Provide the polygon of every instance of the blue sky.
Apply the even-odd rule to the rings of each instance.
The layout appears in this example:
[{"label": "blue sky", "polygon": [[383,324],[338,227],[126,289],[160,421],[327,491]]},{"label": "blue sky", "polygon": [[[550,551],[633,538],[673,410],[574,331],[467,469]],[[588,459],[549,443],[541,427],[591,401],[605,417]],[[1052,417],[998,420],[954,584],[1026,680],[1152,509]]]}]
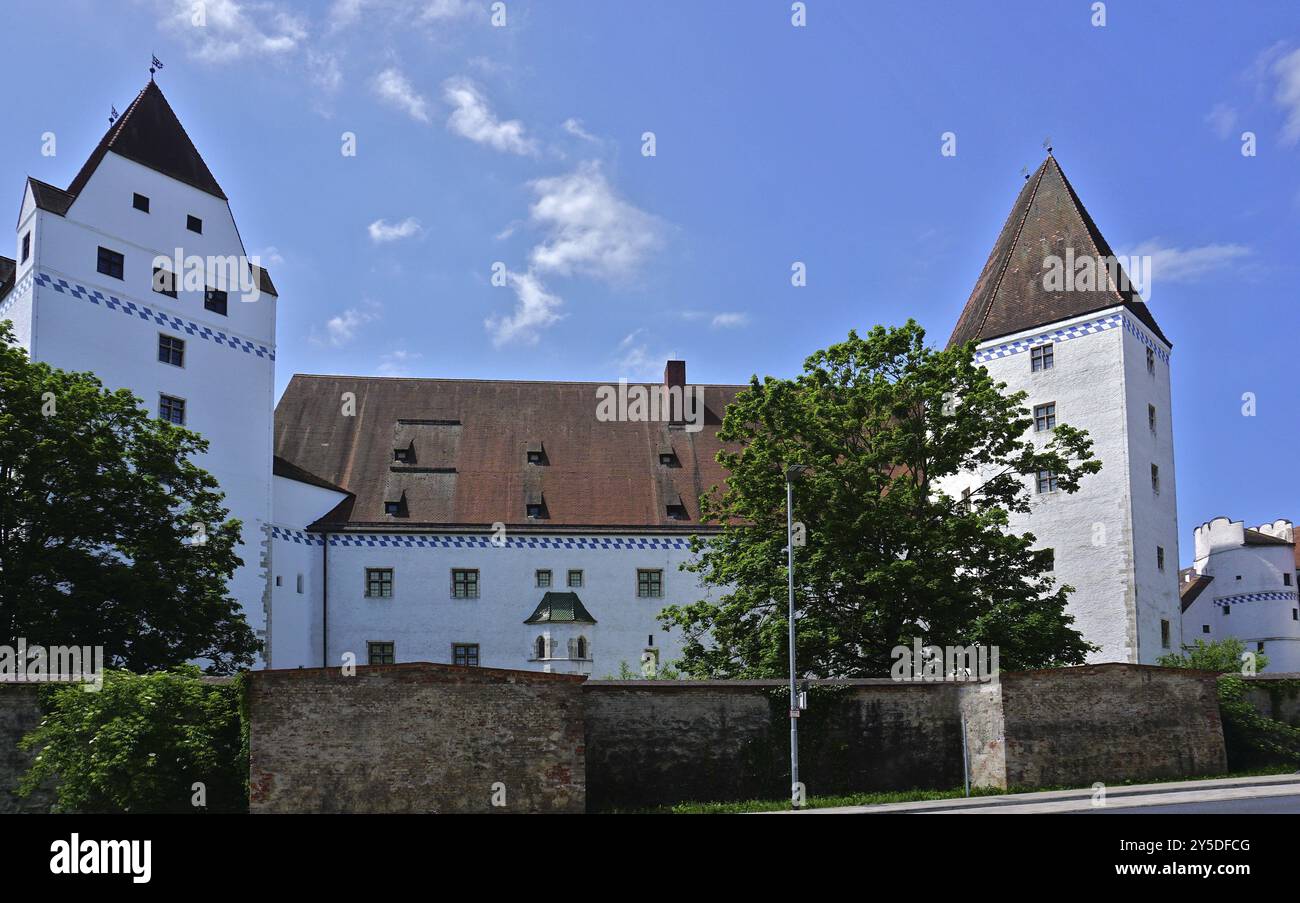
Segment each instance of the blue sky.
[{"label": "blue sky", "polygon": [[[1295,461],[1300,435],[1295,373],[1300,182],[1300,6],[1290,0],[1244,4],[1111,0],[1099,28],[1089,2],[807,2],[807,27],[792,27],[790,2],[506,1],[506,25],[494,28],[487,0],[346,0],[318,2],[208,0],[201,28],[193,24],[195,0],[7,2],[0,52],[10,79],[0,165],[16,211],[24,174],[65,186],[105,128],[111,104],[122,110],[144,83],[151,53],[166,63],[158,81],[228,195],[249,250],[264,257],[280,290],[277,392],[295,372],[461,377],[610,380],[659,376],[667,356],[685,357],[691,382],[744,382],[751,373],[793,375],[807,355],[857,329],[916,318],[943,344],[1029,168],[1041,162],[1044,136],[1116,252],[1151,253],[1156,267],[1150,305],[1172,342],[1178,491],[1185,560],[1192,526],[1221,513],[1253,523],[1300,515]],[[40,156],[42,132],[56,132],[59,155]],[[941,133],[956,133],[957,156],[941,156]],[[790,285],[793,262],[807,265],[807,286]],[[1257,155],[1242,156],[1242,131],[1255,133]],[[1242,393],[1256,393],[1257,415],[1242,416]],[[356,135],[356,156],[341,154],[343,132]],[[655,155],[643,154],[644,133],[654,132]]]}]

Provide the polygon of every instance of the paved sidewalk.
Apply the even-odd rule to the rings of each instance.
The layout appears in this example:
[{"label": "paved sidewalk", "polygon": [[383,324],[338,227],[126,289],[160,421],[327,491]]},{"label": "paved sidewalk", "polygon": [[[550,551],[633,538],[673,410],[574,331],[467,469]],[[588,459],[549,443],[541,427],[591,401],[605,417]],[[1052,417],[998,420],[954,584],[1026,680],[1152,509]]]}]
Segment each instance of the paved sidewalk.
[{"label": "paved sidewalk", "polygon": [[1092,788],[1034,793],[1024,793],[904,803],[812,809],[774,814],[1020,814],[1092,812],[1102,808],[1113,809],[1255,799],[1300,795],[1300,773],[1209,780],[1189,781],[1107,787],[1104,806],[1094,806]]}]

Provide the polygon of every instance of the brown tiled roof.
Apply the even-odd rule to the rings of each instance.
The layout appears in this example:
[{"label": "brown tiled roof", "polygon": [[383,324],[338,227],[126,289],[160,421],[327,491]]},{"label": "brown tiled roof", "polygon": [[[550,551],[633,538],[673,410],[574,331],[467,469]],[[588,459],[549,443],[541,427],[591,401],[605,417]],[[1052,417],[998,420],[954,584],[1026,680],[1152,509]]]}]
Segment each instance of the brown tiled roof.
[{"label": "brown tiled roof", "polygon": [[111,151],[222,199],[227,198],[186,133],[182,125],[155,82],[151,80],[110,127],[67,189],[73,197],[79,194],[107,152]]},{"label": "brown tiled roof", "polygon": [[1255,529],[1245,528],[1244,532],[1244,545],[1294,545],[1293,543],[1283,538],[1267,534]]},{"label": "brown tiled roof", "polygon": [[1142,299],[1128,287],[1094,291],[1052,291],[1044,288],[1045,257],[1054,256],[1064,260],[1068,248],[1076,259],[1085,256],[1103,260],[1115,256],[1051,154],[1023,186],[950,337],[948,348],[972,340],[980,342],[1123,304],[1164,342],[1169,344]]},{"label": "brown tiled roof", "polygon": [[1196,574],[1193,568],[1188,568],[1180,571],[1179,589],[1181,605],[1181,610],[1185,612],[1213,580],[1213,576]]},{"label": "brown tiled roof", "polygon": [[[355,494],[314,526],[335,529],[379,526],[386,530],[489,526],[500,521],[513,529],[628,528],[683,532],[699,531],[699,496],[713,485],[723,486],[725,474],[714,458],[722,446],[716,435],[725,407],[743,386],[706,386],[704,429],[694,433],[660,422],[602,422],[597,419],[596,383],[462,380],[294,375],[276,408],[274,454],[317,478]],[[343,416],[344,393],[355,393],[355,416]],[[543,504],[545,518],[528,520],[525,505]],[[684,504],[686,520],[668,517],[667,505]],[[543,449],[543,465],[527,464],[529,449]],[[665,448],[676,454],[674,467],[658,463]],[[385,515],[385,502],[401,503],[401,516]],[[413,460],[395,461],[394,450],[413,449]]]},{"label": "brown tiled roof", "polygon": [[273,475],[290,479],[310,485],[338,492],[347,493],[347,491],[331,483],[276,455],[273,459]]},{"label": "brown tiled roof", "polygon": [[75,199],[75,195],[34,178],[29,177],[28,181],[32,189],[35,204],[38,208],[61,216],[65,215],[71,204]]}]

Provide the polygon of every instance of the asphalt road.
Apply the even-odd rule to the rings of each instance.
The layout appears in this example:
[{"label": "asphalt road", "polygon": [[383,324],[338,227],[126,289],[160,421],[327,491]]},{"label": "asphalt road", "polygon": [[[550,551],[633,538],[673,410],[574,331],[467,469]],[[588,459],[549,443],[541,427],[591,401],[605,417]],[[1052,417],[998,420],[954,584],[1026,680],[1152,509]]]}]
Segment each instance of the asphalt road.
[{"label": "asphalt road", "polygon": [[1149,806],[1124,808],[1107,806],[1089,810],[1086,814],[1294,814],[1300,814],[1300,794],[1297,795],[1186,803],[1161,806]]}]

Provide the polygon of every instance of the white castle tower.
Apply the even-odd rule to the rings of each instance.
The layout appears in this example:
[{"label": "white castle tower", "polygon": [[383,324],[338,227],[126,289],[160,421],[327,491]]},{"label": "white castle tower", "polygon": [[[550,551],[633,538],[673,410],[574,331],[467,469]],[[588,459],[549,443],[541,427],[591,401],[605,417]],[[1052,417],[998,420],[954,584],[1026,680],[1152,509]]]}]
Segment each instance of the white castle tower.
[{"label": "white castle tower", "polygon": [[[152,79],[109,129],[65,190],[28,178],[18,222],[15,260],[0,259],[0,319],[12,319],[17,339],[33,359],[67,370],[93,371],[107,387],[131,389],[154,414],[193,429],[209,441],[210,451],[199,463],[218,479],[231,515],[243,522],[242,541],[236,552],[244,562],[229,587],[260,639],[265,633],[267,525],[271,508],[272,425],[276,295],[266,271],[250,266],[227,199]],[[167,278],[154,279],[156,262],[179,257],[182,268],[194,262],[234,265],[228,272],[241,286],[211,275],[183,282],[190,272],[183,268],[172,293]]]},{"label": "white castle tower", "polygon": [[[1085,639],[1102,647],[1090,660],[1152,664],[1161,654],[1178,651],[1182,633],[1178,589],[1178,547],[1169,368],[1171,345],[1122,271],[1113,279],[1105,267],[1115,257],[1051,154],[1023,187],[952,334],[948,346],[975,340],[977,361],[1010,392],[1025,391],[1036,418],[1032,436],[1039,445],[1047,443],[1056,422],[1087,430],[1103,470],[1083,480],[1073,496],[1057,490],[1050,473],[1031,480],[1032,510],[1028,516],[1012,514],[1011,529],[1035,534],[1037,547],[1053,550],[1055,578],[1075,588],[1068,610]],[[1074,277],[1101,263],[1100,279],[1061,284],[1052,280],[1066,266]],[[973,477],[944,489],[956,497],[977,484]]]}]

